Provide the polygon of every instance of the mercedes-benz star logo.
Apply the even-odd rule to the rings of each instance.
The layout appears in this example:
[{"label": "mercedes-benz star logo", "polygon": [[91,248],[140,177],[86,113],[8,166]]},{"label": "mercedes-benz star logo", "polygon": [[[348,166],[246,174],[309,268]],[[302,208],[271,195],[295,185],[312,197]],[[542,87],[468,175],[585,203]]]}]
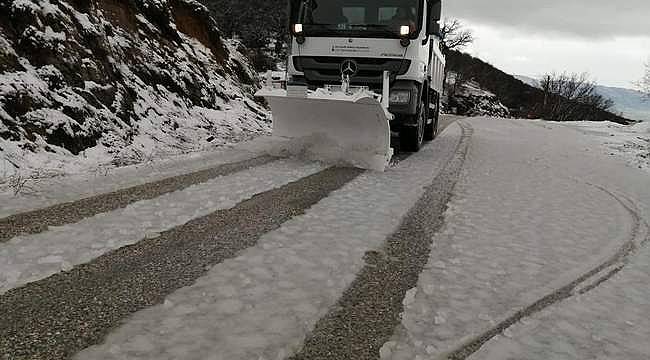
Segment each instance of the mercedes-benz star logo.
[{"label": "mercedes-benz star logo", "polygon": [[358,66],[356,62],[353,60],[348,59],[348,60],[343,61],[341,65],[341,74],[345,76],[349,76],[351,77],[357,74],[358,70]]}]

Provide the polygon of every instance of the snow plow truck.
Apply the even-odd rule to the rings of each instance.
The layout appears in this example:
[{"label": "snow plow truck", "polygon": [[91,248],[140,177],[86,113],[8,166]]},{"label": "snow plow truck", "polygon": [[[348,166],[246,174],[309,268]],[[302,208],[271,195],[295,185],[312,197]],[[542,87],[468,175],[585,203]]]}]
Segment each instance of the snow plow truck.
[{"label": "snow plow truck", "polygon": [[443,89],[445,60],[440,48],[441,0],[289,0],[290,38],[286,85],[283,89],[274,84],[269,73],[265,86],[256,95],[265,97],[272,110],[274,136],[318,143],[312,150],[328,158],[337,153],[353,166],[383,171],[393,156],[391,141],[392,135],[398,136],[401,150],[417,152],[426,140],[432,140],[437,135],[440,99]]}]

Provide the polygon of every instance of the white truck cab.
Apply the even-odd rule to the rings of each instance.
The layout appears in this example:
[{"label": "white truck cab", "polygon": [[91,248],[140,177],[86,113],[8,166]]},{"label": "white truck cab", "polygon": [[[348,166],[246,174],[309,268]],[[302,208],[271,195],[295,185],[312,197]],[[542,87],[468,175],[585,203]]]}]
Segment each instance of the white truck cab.
[{"label": "white truck cab", "polygon": [[440,48],[440,38],[441,0],[290,0],[289,6],[291,35],[290,52],[287,63],[288,74],[287,85],[303,85],[313,90],[329,85],[341,84],[342,78],[347,76],[351,85],[366,87],[381,94],[384,72],[388,70],[390,94],[389,111],[395,116],[390,122],[390,128],[395,132],[399,132],[401,147],[408,151],[418,151],[425,140],[433,139],[436,135],[440,100],[443,89],[445,60]]}]

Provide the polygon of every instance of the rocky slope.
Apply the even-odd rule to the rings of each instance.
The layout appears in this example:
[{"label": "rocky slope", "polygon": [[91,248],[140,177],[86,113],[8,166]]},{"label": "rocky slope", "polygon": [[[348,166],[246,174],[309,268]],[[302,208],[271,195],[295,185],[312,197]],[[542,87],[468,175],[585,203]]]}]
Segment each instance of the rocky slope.
[{"label": "rocky slope", "polygon": [[511,116],[509,109],[504,105],[496,95],[487,90],[483,89],[479,83],[475,81],[468,81],[457,84],[456,81],[457,74],[450,71],[447,76],[446,83],[446,94],[443,98],[443,110],[448,113],[466,116],[482,116],[507,118]]},{"label": "rocky slope", "polygon": [[268,116],[264,108],[254,101],[255,75],[236,43],[224,41],[205,7],[191,0],[0,0],[0,178],[36,171],[70,172],[100,165],[118,166],[143,161],[164,155],[200,150],[241,140],[269,130]]}]

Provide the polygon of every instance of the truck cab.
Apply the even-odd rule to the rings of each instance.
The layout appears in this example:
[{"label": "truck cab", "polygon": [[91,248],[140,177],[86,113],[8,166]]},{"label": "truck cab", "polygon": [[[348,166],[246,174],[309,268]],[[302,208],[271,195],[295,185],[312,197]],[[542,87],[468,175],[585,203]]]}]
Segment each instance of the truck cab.
[{"label": "truck cab", "polygon": [[439,107],[443,86],[445,60],[440,48],[440,38],[441,0],[290,0],[289,8],[290,20],[290,50],[287,63],[287,85],[301,85],[313,89],[339,84],[346,75],[351,85],[366,87],[381,94],[385,72],[389,74],[390,97],[388,110],[395,116],[390,122],[392,132],[399,133],[401,148],[408,151],[418,151],[425,140],[432,140],[437,134]]}]

